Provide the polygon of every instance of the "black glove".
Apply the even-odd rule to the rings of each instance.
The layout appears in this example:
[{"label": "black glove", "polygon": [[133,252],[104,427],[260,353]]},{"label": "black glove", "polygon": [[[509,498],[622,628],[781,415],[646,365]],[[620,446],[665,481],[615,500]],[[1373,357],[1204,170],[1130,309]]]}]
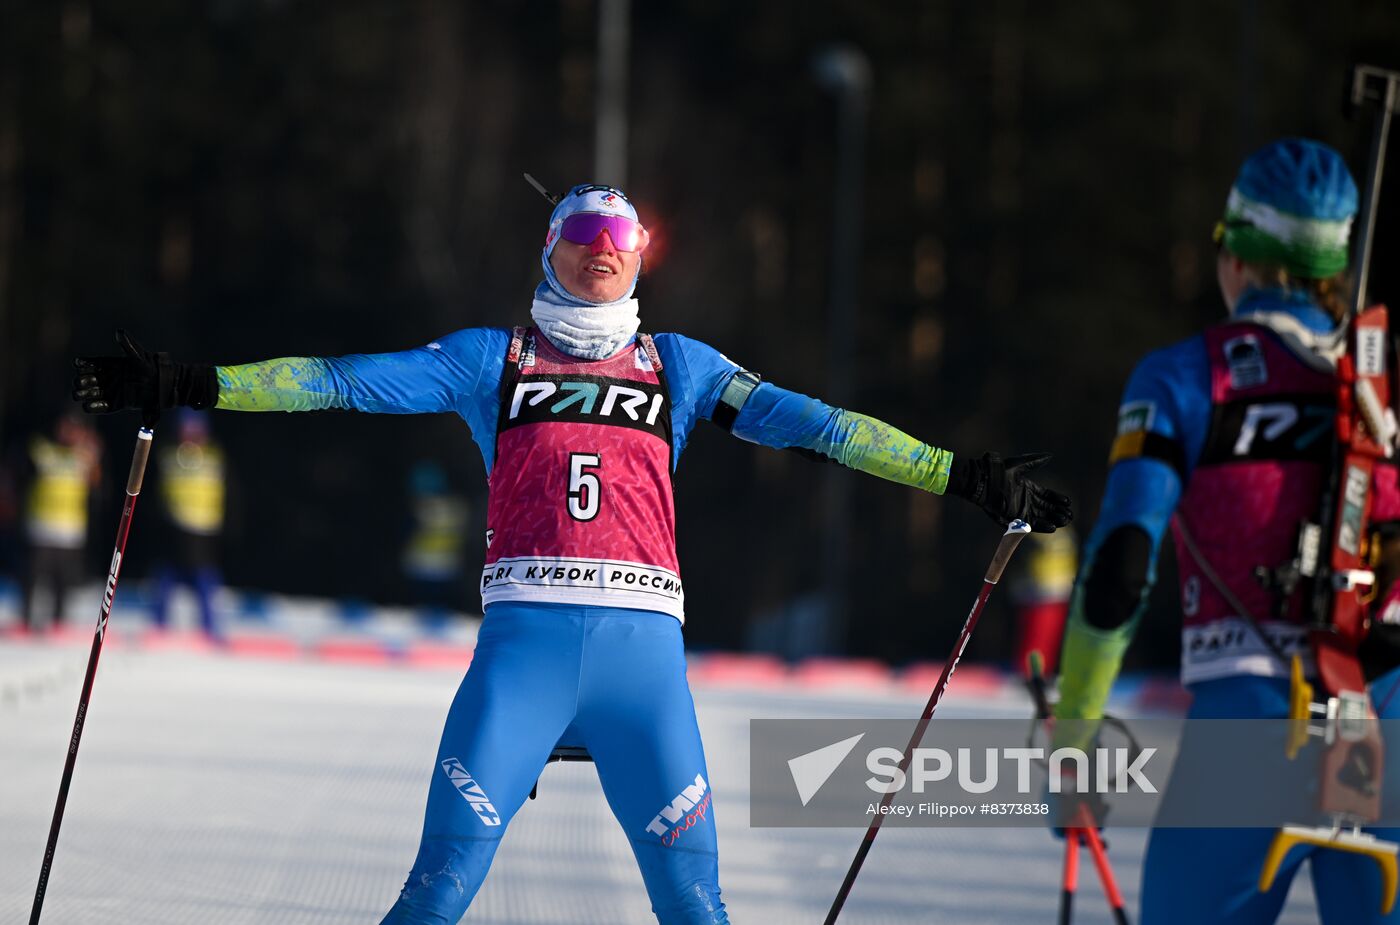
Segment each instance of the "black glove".
[{"label": "black glove", "polygon": [[1027,473],[1051,459],[1050,454],[1033,454],[1004,458],[995,453],[986,453],[977,459],[954,454],[946,491],[977,504],[995,521],[1003,527],[1016,518],[1025,521],[1037,532],[1052,533],[1057,528],[1066,526],[1072,519],[1071,500],[1066,496],[1050,490],[1027,478]]},{"label": "black glove", "polygon": [[163,410],[178,406],[186,406],[198,409],[212,407],[218,399],[218,384],[215,366],[175,363],[164,353],[154,353],[144,350],[124,330],[118,330],[115,337],[125,355],[118,357],[81,357],[76,359],[72,396],[87,413],[108,413],[139,408],[147,425],[154,425]]}]

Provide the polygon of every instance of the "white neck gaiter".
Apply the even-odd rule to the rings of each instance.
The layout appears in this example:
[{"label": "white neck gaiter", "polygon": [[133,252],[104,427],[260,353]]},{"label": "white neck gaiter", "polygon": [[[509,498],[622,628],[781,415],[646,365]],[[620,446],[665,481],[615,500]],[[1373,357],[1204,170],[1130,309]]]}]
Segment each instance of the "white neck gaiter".
[{"label": "white neck gaiter", "polygon": [[611,304],[582,307],[541,300],[537,295],[532,304],[531,315],[536,325],[554,345],[573,356],[587,360],[601,360],[616,354],[634,337],[640,324],[638,299],[628,299]]}]

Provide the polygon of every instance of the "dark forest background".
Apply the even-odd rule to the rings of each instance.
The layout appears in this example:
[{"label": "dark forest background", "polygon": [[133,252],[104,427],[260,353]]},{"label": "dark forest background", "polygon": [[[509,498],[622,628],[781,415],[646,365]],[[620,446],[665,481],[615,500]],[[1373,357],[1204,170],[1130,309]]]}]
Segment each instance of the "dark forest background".
[{"label": "dark forest background", "polygon": [[[1280,134],[1307,134],[1336,145],[1362,174],[1370,128],[1341,116],[1344,75],[1353,60],[1400,68],[1400,3],[1230,2],[1036,4],[1020,0],[841,3],[787,0],[746,4],[685,1],[633,4],[628,191],[658,240],[639,290],[645,330],[682,330],[787,388],[824,395],[837,126],[834,98],[813,79],[813,56],[833,42],[863,49],[874,76],[865,162],[853,407],[957,452],[1052,450],[1054,482],[1077,498],[1081,538],[1096,514],[1119,389],[1138,357],[1221,316],[1209,235],[1241,157]],[[0,1],[0,453],[11,460],[66,407],[71,356],[110,350],[117,325],[179,358],[229,364],[282,355],[374,352],[417,346],[458,327],[525,322],[548,208],[519,176],[526,169],[558,188],[592,177],[598,8],[588,0],[348,2],[128,0],[119,4]],[[418,459],[439,459],[484,519],[484,470],[464,423],[454,417],[326,415],[218,415],[213,422],[235,473],[225,573],[234,586],[395,602],[405,594],[397,562],[408,471]],[[679,530],[692,645],[741,648],[762,615],[822,588],[822,468],[792,454],[757,449],[701,424],[678,471]],[[998,533],[975,508],[852,474],[850,653],[901,661],[945,656]],[[1373,272],[1373,295],[1399,300],[1400,160],[1393,156]],[[105,419],[108,513],[95,519],[94,560],[103,560],[136,421]],[[1170,663],[1177,643],[1167,590],[1136,649],[1138,662]],[[1010,621],[984,621],[973,655],[1004,655]],[[137,520],[131,569],[149,558]]]}]

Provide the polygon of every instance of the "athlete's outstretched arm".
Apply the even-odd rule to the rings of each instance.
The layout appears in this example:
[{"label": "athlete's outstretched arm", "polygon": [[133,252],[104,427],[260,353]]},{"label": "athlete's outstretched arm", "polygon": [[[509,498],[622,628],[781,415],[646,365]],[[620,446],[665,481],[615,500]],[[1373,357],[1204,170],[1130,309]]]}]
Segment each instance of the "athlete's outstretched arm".
[{"label": "athlete's outstretched arm", "polygon": [[748,396],[733,420],[732,432],[744,440],[770,447],[796,449],[816,453],[839,464],[891,481],[939,494],[946,492],[953,460],[952,452],[927,444],[873,417],[835,407],[766,382],[758,385]]},{"label": "athlete's outstretched arm", "polygon": [[246,411],[296,411],[340,409],[377,413],[429,413],[456,410],[459,395],[474,391],[482,364],[469,364],[436,342],[429,346],[385,354],[363,354],[338,357],[289,357],[241,365],[215,367],[218,380],[217,409]]},{"label": "athlete's outstretched arm", "polygon": [[[1050,458],[1044,455],[1003,459],[995,454],[955,458],[952,452],[920,441],[890,425],[869,416],[825,404],[819,400],[778,387],[741,368],[707,345],[676,335],[662,335],[657,346],[666,345],[681,368],[682,389],[695,392],[695,414],[753,443],[810,453],[869,474],[939,494],[950,493],[971,500],[1002,525],[1015,518],[1027,520],[1038,531],[1049,532],[1068,523],[1072,516],[1069,499],[1032,481],[1027,473]],[[679,433],[686,433],[693,420],[676,421]]]},{"label": "athlete's outstretched arm", "polygon": [[423,347],[387,354],[363,354],[340,357],[288,357],[241,365],[219,366],[174,363],[164,356],[146,351],[124,334],[118,334],[124,357],[81,357],[75,377],[74,397],[86,411],[99,413],[134,408],[161,410],[176,406],[251,411],[300,411],[344,409],[384,413],[426,413],[459,410],[462,396],[475,392],[494,331],[468,328]]}]

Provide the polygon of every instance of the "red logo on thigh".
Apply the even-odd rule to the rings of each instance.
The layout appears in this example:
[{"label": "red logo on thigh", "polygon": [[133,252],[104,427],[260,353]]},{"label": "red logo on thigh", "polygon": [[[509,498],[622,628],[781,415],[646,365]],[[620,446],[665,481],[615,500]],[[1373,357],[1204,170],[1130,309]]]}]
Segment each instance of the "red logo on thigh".
[{"label": "red logo on thigh", "polygon": [[673,828],[661,837],[663,845],[668,847],[674,844],[681,836],[687,830],[706,819],[711,801],[712,794],[707,793],[703,799]]}]

